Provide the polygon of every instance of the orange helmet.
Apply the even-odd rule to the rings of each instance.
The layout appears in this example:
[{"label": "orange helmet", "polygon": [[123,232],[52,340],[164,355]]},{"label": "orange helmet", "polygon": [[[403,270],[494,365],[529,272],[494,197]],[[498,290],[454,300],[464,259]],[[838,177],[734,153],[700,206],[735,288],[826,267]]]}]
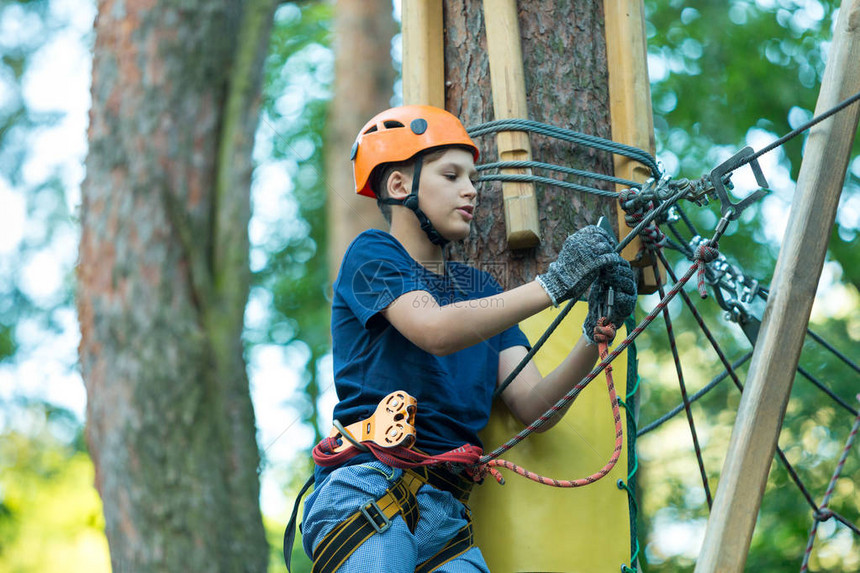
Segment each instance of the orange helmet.
[{"label": "orange helmet", "polygon": [[409,105],[389,109],[377,115],[365,124],[361,130],[352,148],[351,157],[353,164],[356,193],[373,198],[377,197],[370,186],[370,178],[374,169],[382,164],[405,161],[422,151],[441,146],[456,145],[467,147],[471,150],[476,161],[480,155],[478,149],[457,117],[445,110],[427,105]]}]

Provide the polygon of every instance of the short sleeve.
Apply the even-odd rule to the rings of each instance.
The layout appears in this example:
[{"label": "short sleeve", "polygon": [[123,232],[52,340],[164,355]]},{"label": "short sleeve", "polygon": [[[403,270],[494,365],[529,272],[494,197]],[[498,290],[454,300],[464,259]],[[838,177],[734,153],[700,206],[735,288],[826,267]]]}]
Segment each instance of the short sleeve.
[{"label": "short sleeve", "polygon": [[531,348],[531,343],[519,327],[520,326],[516,325],[504,331],[500,335],[500,350],[504,350],[511,347],[518,346],[523,346],[530,350]]},{"label": "short sleeve", "polygon": [[387,307],[402,294],[424,288],[415,271],[414,262],[402,246],[393,237],[380,231],[363,232],[350,246],[344,257],[334,289],[336,298],[340,297],[365,327],[372,317]]}]

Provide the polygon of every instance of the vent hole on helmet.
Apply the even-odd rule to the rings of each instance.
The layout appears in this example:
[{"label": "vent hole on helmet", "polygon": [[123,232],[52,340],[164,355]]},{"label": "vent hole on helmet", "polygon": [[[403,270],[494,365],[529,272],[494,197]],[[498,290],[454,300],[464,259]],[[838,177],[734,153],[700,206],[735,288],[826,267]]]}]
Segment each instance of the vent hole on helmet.
[{"label": "vent hole on helmet", "polygon": [[393,120],[389,120],[384,122],[384,126],[387,128],[401,128],[406,127],[401,122]]}]

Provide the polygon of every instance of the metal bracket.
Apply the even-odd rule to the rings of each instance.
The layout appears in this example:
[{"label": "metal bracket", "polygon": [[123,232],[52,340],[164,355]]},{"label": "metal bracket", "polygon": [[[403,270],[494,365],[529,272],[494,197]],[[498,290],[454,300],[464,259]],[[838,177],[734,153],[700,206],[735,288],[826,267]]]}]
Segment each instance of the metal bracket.
[{"label": "metal bracket", "polygon": [[[753,149],[747,146],[723,163],[714,168],[710,173],[709,179],[720,202],[722,218],[728,221],[737,219],[745,208],[769,193],[768,184],[759,164],[756,159],[747,161],[754,153]],[[752,168],[756,181],[761,188],[737,203],[732,202],[729,198],[726,185],[731,186],[730,177],[731,172],[748,163]]]},{"label": "metal bracket", "polygon": [[753,347],[755,346],[761,326],[765,303],[761,298],[757,297],[748,303],[738,302],[733,304],[732,311],[727,312],[728,318],[739,325]]}]

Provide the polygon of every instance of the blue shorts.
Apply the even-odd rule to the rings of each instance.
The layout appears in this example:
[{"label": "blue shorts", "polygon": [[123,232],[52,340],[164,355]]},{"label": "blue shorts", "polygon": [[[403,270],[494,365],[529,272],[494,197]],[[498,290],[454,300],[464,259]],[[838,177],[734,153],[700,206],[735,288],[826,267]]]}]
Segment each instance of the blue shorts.
[{"label": "blue shorts", "polygon": [[[345,573],[414,573],[416,566],[433,556],[467,523],[466,507],[450,493],[425,484],[416,495],[420,516],[415,532],[411,532],[401,516],[396,516],[387,530],[369,537],[345,562],[338,572]],[[377,462],[343,467],[335,470],[321,483],[305,501],[302,529],[303,548],[312,557],[313,550],[331,530],[357,511],[360,506],[369,501],[379,499],[403,471]],[[490,573],[479,549],[474,546],[467,551],[436,569],[440,573]]]}]

